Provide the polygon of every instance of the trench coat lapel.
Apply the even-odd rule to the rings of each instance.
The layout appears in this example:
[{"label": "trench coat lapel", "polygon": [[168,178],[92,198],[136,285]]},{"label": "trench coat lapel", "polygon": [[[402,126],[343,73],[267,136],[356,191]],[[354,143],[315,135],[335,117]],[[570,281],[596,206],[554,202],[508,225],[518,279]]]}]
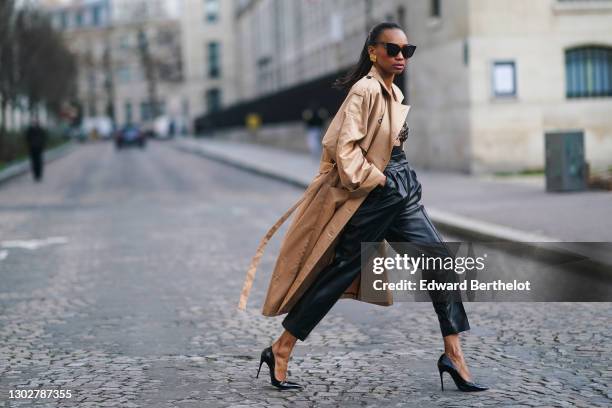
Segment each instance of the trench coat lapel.
[{"label": "trench coat lapel", "polygon": [[411,106],[402,104],[404,96],[400,88],[393,82],[391,86],[392,90],[390,91],[376,67],[373,64],[368,74],[377,80],[381,85],[383,92],[387,95],[390,102],[389,113],[389,118],[390,126],[388,150],[390,154],[397,136],[399,133],[404,123]]},{"label": "trench coat lapel", "polygon": [[394,144],[404,123],[411,106],[392,101],[389,111],[389,119],[391,124],[391,128],[388,141],[389,141],[388,150],[390,154]]},{"label": "trench coat lapel", "polygon": [[380,83],[383,90],[392,100],[399,103],[403,102],[404,97],[403,93],[399,87],[392,82],[391,89],[392,87],[391,91],[387,86],[379,72],[377,68],[373,64],[367,75],[374,77]]}]

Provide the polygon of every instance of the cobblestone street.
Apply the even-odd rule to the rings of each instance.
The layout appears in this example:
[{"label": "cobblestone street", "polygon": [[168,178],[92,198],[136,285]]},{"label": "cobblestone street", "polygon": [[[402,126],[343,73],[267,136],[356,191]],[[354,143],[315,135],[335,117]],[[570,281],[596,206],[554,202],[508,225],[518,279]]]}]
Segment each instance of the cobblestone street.
[{"label": "cobblestone street", "polygon": [[[246,269],[262,235],[286,209],[300,197],[301,189],[171,148],[163,142],[151,142],[146,149],[115,151],[111,143],[87,144],[45,168],[45,180],[37,185],[24,175],[0,186],[0,407],[44,406],[53,407],[234,407],[269,406],[474,407],[522,406],[541,407],[607,407],[612,405],[612,339],[610,303],[464,303],[472,329],[461,335],[464,353],[474,380],[489,386],[488,392],[460,393],[447,373],[443,392],[435,363],[443,349],[438,321],[431,303],[399,303],[387,308],[342,299],[305,342],[299,342],[289,366],[289,378],[305,385],[303,392],[281,392],[272,387],[264,365],[259,379],[255,379],[260,352],[280,334],[282,316],[267,319],[259,311],[286,223],[270,243],[261,262],[246,313],[236,308]],[[71,389],[71,398],[14,399],[11,390]]]}]

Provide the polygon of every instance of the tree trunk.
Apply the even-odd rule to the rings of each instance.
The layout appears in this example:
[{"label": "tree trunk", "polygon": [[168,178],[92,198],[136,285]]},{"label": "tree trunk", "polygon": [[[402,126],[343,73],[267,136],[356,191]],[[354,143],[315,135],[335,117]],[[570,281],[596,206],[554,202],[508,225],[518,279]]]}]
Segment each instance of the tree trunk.
[{"label": "tree trunk", "polygon": [[0,146],[6,134],[7,127],[6,124],[6,111],[8,104],[5,98],[1,98],[0,107]]}]

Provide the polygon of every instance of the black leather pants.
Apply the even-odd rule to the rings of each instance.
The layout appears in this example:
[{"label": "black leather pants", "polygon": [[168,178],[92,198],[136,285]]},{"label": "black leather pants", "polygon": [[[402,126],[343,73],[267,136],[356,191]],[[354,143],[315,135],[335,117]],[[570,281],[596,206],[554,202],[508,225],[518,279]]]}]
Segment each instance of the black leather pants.
[{"label": "black leather pants", "polygon": [[[293,307],[282,322],[284,328],[296,337],[303,341],[332,307],[361,271],[361,242],[379,242],[385,239],[389,242],[440,243],[443,252],[450,256],[442,238],[430,220],[423,205],[420,203],[422,188],[402,149],[398,146],[393,148],[390,160],[384,171],[388,178],[385,186],[379,186],[372,190],[348,222],[340,235],[332,262],[323,269],[312,284]],[[471,329],[461,300],[444,302],[431,300],[438,318],[442,337]]]}]

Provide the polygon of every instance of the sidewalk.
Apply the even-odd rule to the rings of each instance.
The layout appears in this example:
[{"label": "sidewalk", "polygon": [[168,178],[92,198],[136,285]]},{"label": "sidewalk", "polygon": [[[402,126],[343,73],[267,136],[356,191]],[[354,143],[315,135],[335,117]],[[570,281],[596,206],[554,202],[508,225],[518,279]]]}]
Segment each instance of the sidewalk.
[{"label": "sidewalk", "polygon": [[[422,201],[435,224],[445,231],[452,232],[478,240],[508,241],[520,243],[551,242],[612,242],[612,192],[601,190],[577,192],[550,193],[545,191],[545,181],[543,176],[519,176],[515,177],[473,176],[451,172],[435,171],[413,167],[422,186]],[[184,138],[176,140],[173,146],[178,149],[198,154],[202,156],[305,188],[318,172],[318,161],[307,155],[267,146],[211,139]],[[581,245],[585,255],[598,257],[593,246]],[[603,255],[609,258],[609,245],[601,249]]]},{"label": "sidewalk", "polygon": [[[25,174],[30,172],[30,163],[29,159],[24,159],[9,166],[0,171],[0,185],[3,183],[20,175]],[[76,144],[73,140],[69,142],[45,151],[43,154],[43,161],[45,165],[58,158],[62,157],[76,148]]]}]

